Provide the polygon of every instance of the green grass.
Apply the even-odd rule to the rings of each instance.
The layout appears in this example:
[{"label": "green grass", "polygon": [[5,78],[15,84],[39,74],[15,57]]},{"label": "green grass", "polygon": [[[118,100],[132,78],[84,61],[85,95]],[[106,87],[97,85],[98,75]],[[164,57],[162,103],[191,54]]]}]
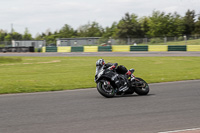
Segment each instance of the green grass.
[{"label": "green grass", "polygon": [[137,44],[140,45],[200,45],[200,39],[196,39],[192,40],[187,40],[187,42],[183,41],[169,41],[166,43],[164,43],[164,41],[161,43],[150,43],[150,42],[147,44]]},{"label": "green grass", "polygon": [[[166,45],[200,45],[200,39],[195,39],[197,40],[187,40],[187,42],[183,41],[171,41],[166,43]],[[152,43],[148,45],[165,45],[164,41],[163,43],[154,43],[156,44]]]},{"label": "green grass", "polygon": [[[46,91],[51,91],[72,89],[83,88],[87,88],[94,87],[97,85],[94,83],[95,65],[96,61],[101,57],[3,57],[5,58],[0,57],[0,94],[11,93],[33,92]],[[129,69],[131,68],[135,68],[135,75],[139,77],[143,78],[149,83],[184,80],[200,79],[200,57],[105,57],[105,62],[117,62],[124,65]]]},{"label": "green grass", "polygon": [[183,41],[172,42],[168,42],[167,45],[200,45],[200,39],[195,39],[197,40],[187,40],[187,42]]},{"label": "green grass", "polygon": [[0,64],[5,63],[12,63],[21,62],[23,60],[20,58],[12,58],[0,57]]}]

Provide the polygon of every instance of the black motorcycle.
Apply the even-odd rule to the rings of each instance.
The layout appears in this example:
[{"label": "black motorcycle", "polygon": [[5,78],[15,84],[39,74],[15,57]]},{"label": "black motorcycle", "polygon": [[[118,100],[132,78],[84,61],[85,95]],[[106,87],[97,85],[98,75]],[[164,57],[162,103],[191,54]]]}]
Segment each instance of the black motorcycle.
[{"label": "black motorcycle", "polygon": [[[126,77],[128,76],[124,74],[126,74],[128,70],[123,66],[122,65],[117,67],[115,68],[117,69],[110,69],[110,66],[114,65],[110,63],[108,66],[108,64],[100,66],[96,66],[96,70],[95,81],[97,85],[97,89],[99,93],[103,96],[107,98],[111,98],[117,95],[123,95],[136,93],[139,95],[147,95],[149,92],[149,86],[142,78],[136,77],[132,74],[131,75],[130,77]],[[132,73],[134,72],[133,68],[132,70]]]}]

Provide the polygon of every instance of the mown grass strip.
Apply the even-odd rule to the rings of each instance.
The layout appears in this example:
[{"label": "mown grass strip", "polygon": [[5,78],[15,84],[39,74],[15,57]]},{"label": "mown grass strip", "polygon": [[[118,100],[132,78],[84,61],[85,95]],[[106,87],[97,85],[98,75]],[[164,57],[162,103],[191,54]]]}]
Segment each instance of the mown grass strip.
[{"label": "mown grass strip", "polygon": [[21,62],[23,60],[20,58],[12,58],[8,57],[10,58],[6,57],[0,57],[0,64],[5,63],[12,63]]}]

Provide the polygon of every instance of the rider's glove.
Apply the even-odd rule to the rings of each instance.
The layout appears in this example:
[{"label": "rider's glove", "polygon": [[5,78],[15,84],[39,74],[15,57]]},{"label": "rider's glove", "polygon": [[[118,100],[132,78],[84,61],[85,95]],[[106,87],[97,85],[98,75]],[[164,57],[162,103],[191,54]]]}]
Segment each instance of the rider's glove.
[{"label": "rider's glove", "polygon": [[131,71],[129,71],[125,74],[129,76],[132,74]]},{"label": "rider's glove", "polygon": [[118,66],[118,63],[115,63],[115,64],[108,68],[108,69],[113,70]]},{"label": "rider's glove", "polygon": [[116,66],[112,65],[114,66],[109,67],[108,69],[112,70],[116,68]]}]

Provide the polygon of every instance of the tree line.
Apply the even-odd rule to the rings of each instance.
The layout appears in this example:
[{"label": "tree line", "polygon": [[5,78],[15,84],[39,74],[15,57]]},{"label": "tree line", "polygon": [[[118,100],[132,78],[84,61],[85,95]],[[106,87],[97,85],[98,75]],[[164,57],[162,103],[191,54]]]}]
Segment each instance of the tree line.
[{"label": "tree line", "polygon": [[20,34],[12,29],[11,33],[8,33],[0,29],[0,41],[23,40],[45,40],[49,43],[55,43],[56,38],[65,38],[88,37],[101,37],[106,39],[109,38],[130,38],[159,37],[172,36],[195,35],[200,35],[200,14],[196,14],[195,10],[187,10],[184,16],[182,16],[176,12],[172,13],[167,13],[159,11],[153,11],[150,16],[139,17],[135,14],[126,13],[119,22],[115,22],[109,27],[104,28],[97,22],[90,22],[87,24],[81,26],[77,29],[73,29],[70,25],[66,24],[59,30],[54,32],[48,30],[44,33],[38,34],[34,39],[26,27],[24,34]]}]

